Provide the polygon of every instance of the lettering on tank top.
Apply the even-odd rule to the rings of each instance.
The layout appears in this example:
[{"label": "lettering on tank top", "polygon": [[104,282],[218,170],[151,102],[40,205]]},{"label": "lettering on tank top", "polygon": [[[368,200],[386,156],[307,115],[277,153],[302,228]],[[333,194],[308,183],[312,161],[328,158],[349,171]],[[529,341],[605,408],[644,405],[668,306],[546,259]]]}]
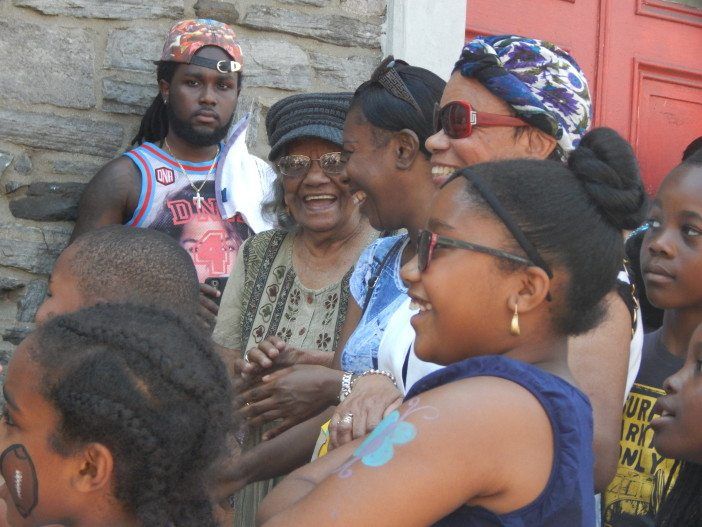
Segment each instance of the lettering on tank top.
[{"label": "lettering on tank top", "polygon": [[158,230],[174,237],[190,255],[197,271],[199,281],[204,283],[207,278],[224,278],[231,274],[239,247],[253,233],[240,214],[228,220],[222,219],[216,201],[213,181],[206,182],[201,190],[202,199],[200,211],[195,205],[193,184],[199,188],[209,171],[210,166],[207,162],[185,165],[190,180],[175,165],[172,157],[152,143],[146,143],[126,154],[137,164],[142,176],[142,189],[139,204],[129,225]]}]

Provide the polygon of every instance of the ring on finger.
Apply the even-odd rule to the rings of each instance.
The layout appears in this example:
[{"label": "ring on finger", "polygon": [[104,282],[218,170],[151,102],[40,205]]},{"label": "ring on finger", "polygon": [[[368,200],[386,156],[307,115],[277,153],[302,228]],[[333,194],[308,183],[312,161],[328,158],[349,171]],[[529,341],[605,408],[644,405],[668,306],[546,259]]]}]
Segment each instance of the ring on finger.
[{"label": "ring on finger", "polygon": [[353,413],[348,413],[344,415],[344,416],[340,421],[340,423],[346,423],[350,424],[353,420]]},{"label": "ring on finger", "polygon": [[249,350],[246,350],[243,356],[243,358],[246,363],[250,363],[249,356],[248,358]]}]

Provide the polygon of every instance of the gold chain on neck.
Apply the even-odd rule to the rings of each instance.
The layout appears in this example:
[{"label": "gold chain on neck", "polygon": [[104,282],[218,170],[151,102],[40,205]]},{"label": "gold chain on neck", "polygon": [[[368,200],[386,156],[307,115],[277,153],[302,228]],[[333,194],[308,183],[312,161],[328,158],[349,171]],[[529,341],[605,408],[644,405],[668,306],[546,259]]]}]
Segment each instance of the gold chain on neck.
[{"label": "gold chain on neck", "polygon": [[187,172],[177,157],[176,157],[168,144],[166,139],[164,138],[163,144],[168,153],[173,157],[180,168],[181,172],[187,179],[191,187],[195,192],[196,194],[193,198],[193,202],[199,212],[202,207],[203,198],[201,196],[201,191],[206,183],[208,182],[217,163],[222,146],[218,145],[217,153],[213,161],[205,178],[202,182],[199,187],[195,185]]}]

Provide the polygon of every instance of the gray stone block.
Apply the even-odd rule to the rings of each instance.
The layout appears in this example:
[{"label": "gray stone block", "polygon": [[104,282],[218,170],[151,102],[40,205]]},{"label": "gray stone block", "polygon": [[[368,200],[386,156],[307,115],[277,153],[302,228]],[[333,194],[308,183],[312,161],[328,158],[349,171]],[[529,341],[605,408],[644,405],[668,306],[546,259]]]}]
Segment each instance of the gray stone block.
[{"label": "gray stone block", "polygon": [[18,174],[26,175],[30,173],[32,169],[32,163],[30,157],[26,153],[22,153],[16,160],[14,165],[14,169]]},{"label": "gray stone block", "polygon": [[[8,364],[14,352],[16,346],[10,342],[4,341],[0,341],[0,362],[3,366]],[[7,370],[8,369],[4,368],[1,377],[4,383],[4,377]],[[4,399],[1,392],[0,395],[0,404],[3,404]]]},{"label": "gray stone block", "polygon": [[5,141],[21,145],[38,148],[107,157],[113,157],[121,147],[124,130],[121,125],[110,122],[102,122],[91,119],[61,117],[56,115],[12,110],[0,108],[0,136]]},{"label": "gray stone block", "polygon": [[0,265],[23,270],[39,274],[50,274],[54,261],[67,244],[72,228],[57,225],[37,227],[33,227],[14,223],[1,223],[0,228]]},{"label": "gray stone block", "polygon": [[4,152],[0,152],[0,176],[1,176],[13,160],[13,155],[9,153]]},{"label": "gray stone block", "polygon": [[229,24],[236,24],[239,20],[239,13],[234,4],[225,1],[215,0],[198,0],[194,7],[195,12],[198,18],[211,18]]},{"label": "gray stone block", "polygon": [[248,87],[269,87],[297,91],[303,91],[311,89],[313,71],[307,53],[300,47],[292,43],[271,39],[248,39],[242,42],[242,50],[246,59],[244,85]]},{"label": "gray stone block", "polygon": [[77,209],[79,200],[85,186],[83,183],[53,183],[40,182],[30,184],[25,196],[10,201],[9,206],[11,212],[15,217],[37,221],[74,221],[77,217]]},{"label": "gray stone block", "polygon": [[386,12],[387,0],[340,0],[340,3],[342,11],[347,12],[355,16],[370,17],[368,16],[384,17]]},{"label": "gray stone block", "polygon": [[265,160],[270,149],[268,145],[265,130],[265,116],[268,110],[269,106],[264,103],[261,98],[252,94],[252,92],[245,89],[239,99],[235,116],[235,122],[248,113],[252,114],[247,131],[246,140],[250,153],[258,156]]},{"label": "gray stone block", "polygon": [[184,17],[183,0],[151,0],[147,1],[139,0],[13,0],[13,5],[21,7],[27,7],[47,15],[59,15],[88,18],[130,20],[141,19],[161,18],[178,19]]},{"label": "gray stone block", "polygon": [[[9,327],[5,328],[2,334],[2,340],[12,344],[17,345],[33,331],[35,327],[35,323],[20,322],[16,322]],[[0,362],[4,359],[8,361],[11,356],[11,353],[0,358]]]},{"label": "gray stone block", "polygon": [[154,98],[158,92],[158,88],[154,76],[154,82],[146,84],[137,82],[125,81],[112,77],[108,77],[103,80],[103,101],[102,110],[110,112],[117,113],[143,115],[145,111],[151,104]]},{"label": "gray stone block", "polygon": [[62,175],[75,175],[80,176],[83,180],[87,181],[94,176],[97,172],[108,160],[106,159],[95,161],[69,160],[58,159],[51,162],[51,166],[54,173]]},{"label": "gray stone block", "polygon": [[0,291],[5,292],[13,291],[25,286],[27,283],[27,281],[22,280],[12,277],[0,276]]},{"label": "gray stone block", "polygon": [[279,0],[280,3],[292,5],[312,6],[317,7],[324,7],[331,4],[331,0]]},{"label": "gray stone block", "polygon": [[47,280],[38,279],[32,281],[27,284],[25,294],[18,302],[17,318],[18,322],[28,323],[34,321],[37,310],[43,301],[47,292],[48,284]]},{"label": "gray stone block", "polygon": [[314,51],[310,53],[311,63],[317,75],[329,89],[335,89],[353,91],[363,82],[369,79],[372,72],[379,63],[381,59],[380,55],[374,56],[337,57]]},{"label": "gray stone block", "polygon": [[14,67],[0,67],[0,92],[6,98],[26,103],[46,103],[64,107],[87,109],[95,106],[96,100],[93,92],[94,72],[94,51],[90,30],[46,25],[38,25],[17,20],[8,19],[0,21],[0,57],[21,57],[19,70]]},{"label": "gray stone block", "polygon": [[27,182],[23,182],[12,180],[5,182],[4,187],[4,194],[11,194],[15,192],[21,188],[25,187],[29,184]]},{"label": "gray stone block", "polygon": [[131,28],[129,29],[117,29],[109,31],[105,57],[105,68],[151,72],[156,72],[156,67],[153,61],[159,60],[167,30],[163,30],[148,28]]},{"label": "gray stone block", "polygon": [[356,18],[336,14],[328,15],[306,13],[284,8],[278,8],[261,5],[251,5],[241,21],[241,25],[262,30],[275,31],[312,38],[320,41],[348,47],[355,46],[373,49],[380,48],[380,24],[362,21]]}]

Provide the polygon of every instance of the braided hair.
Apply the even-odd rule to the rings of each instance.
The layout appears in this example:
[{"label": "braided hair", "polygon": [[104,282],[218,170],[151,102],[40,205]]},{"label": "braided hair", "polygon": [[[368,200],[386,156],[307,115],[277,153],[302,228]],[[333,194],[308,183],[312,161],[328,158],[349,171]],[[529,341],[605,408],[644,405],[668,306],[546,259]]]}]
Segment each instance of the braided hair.
[{"label": "braided hair", "polygon": [[702,487],[702,465],[689,462],[684,462],[682,466],[675,485],[663,502],[656,519],[656,527],[662,527],[697,526],[702,525],[702,495],[700,491]]},{"label": "braided hair", "polygon": [[106,446],[114,457],[113,491],[117,500],[146,527],[212,527],[216,525],[206,487],[213,463],[225,452],[225,437],[230,428],[229,410],[231,401],[230,387],[224,366],[201,329],[172,313],[145,306],[125,304],[101,304],[78,312],[53,318],[32,335],[29,353],[44,371],[42,386],[46,397],[58,410],[60,421],[50,443],[60,455],[70,455],[87,443],[98,442]]}]

